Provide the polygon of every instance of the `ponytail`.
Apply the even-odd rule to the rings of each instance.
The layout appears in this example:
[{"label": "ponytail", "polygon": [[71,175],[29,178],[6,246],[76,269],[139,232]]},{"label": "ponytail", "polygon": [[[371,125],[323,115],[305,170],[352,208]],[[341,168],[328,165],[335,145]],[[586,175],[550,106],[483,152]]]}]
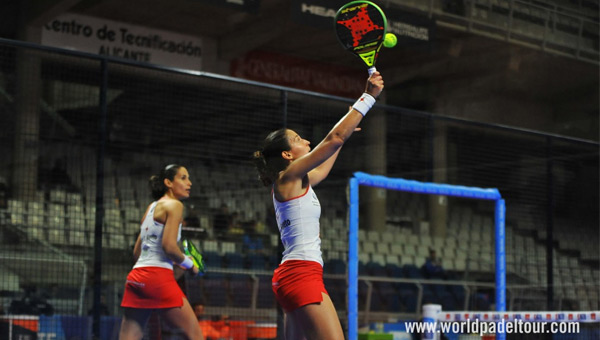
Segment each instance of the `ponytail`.
[{"label": "ponytail", "polygon": [[281,152],[290,150],[290,147],[287,135],[287,129],[283,128],[272,132],[264,139],[262,150],[255,151],[252,156],[252,160],[259,174],[259,178],[264,186],[270,186],[274,183],[278,176],[280,171],[284,170],[289,163],[281,156]]},{"label": "ponytail", "polygon": [[269,169],[265,158],[262,152],[260,150],[253,153],[252,159],[257,170],[259,174],[259,179],[263,184],[265,186],[271,186],[274,182],[274,174]]},{"label": "ponytail", "polygon": [[159,174],[151,176],[149,179],[149,185],[153,199],[158,200],[166,193],[168,189],[164,183],[164,179],[174,180],[175,176],[179,170],[183,166],[176,164],[170,164],[165,167]]}]

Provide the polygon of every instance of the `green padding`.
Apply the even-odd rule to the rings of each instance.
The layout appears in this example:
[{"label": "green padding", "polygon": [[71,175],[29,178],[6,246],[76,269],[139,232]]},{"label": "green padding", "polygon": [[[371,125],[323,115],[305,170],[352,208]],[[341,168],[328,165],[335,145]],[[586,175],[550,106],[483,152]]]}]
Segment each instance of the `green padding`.
[{"label": "green padding", "polygon": [[393,336],[392,334],[384,333],[359,333],[358,336],[358,340],[393,340]]}]

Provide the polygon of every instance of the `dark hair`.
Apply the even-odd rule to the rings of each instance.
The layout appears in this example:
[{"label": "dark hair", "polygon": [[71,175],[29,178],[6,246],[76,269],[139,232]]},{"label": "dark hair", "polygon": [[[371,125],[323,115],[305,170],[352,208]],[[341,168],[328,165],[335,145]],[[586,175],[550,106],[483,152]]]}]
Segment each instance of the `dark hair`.
[{"label": "dark hair", "polygon": [[284,170],[287,167],[288,163],[281,155],[282,151],[287,151],[291,149],[288,138],[286,128],[282,128],[270,133],[265,139],[261,150],[254,152],[253,159],[257,170],[259,174],[259,178],[262,182],[264,186],[271,186],[277,178],[280,171]]},{"label": "dark hair", "polygon": [[179,170],[183,166],[176,164],[170,164],[160,171],[159,175],[154,175],[150,177],[149,181],[149,185],[151,190],[152,197],[156,200],[160,199],[167,191],[167,188],[164,184],[164,179],[174,180],[175,176]]}]

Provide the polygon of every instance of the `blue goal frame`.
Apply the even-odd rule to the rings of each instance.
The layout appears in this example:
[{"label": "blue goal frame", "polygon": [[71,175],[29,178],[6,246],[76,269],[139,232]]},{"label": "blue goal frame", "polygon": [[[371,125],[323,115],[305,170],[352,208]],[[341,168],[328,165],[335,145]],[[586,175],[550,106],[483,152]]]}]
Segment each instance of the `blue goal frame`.
[{"label": "blue goal frame", "polygon": [[495,201],[495,253],[496,293],[495,299],[497,311],[506,311],[506,278],[505,255],[505,202],[496,188],[482,188],[423,182],[398,178],[391,178],[379,175],[373,175],[361,172],[355,172],[349,183],[350,196],[349,201],[349,239],[348,262],[348,340],[358,340],[358,257],[359,185],[415,193],[450,196]]}]

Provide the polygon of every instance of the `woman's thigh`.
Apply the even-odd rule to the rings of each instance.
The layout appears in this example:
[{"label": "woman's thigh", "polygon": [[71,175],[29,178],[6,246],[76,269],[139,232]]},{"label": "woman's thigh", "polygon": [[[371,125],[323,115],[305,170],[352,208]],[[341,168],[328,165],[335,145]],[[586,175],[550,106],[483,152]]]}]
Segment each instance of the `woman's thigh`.
[{"label": "woman's thigh", "polygon": [[303,306],[287,314],[292,320],[292,327],[294,331],[292,335],[299,334],[300,338],[293,337],[287,338],[288,332],[286,328],[286,340],[294,339],[301,339],[305,338],[311,340],[315,339],[324,340],[343,340],[344,336],[338,316],[331,300],[327,294],[323,293],[323,301],[319,303],[311,304]]},{"label": "woman's thigh", "polygon": [[202,340],[204,339],[197,319],[187,299],[184,298],[182,307],[171,308],[160,310],[160,315],[168,325],[170,329],[185,334],[187,338],[195,340],[199,339]]},{"label": "woman's thigh", "polygon": [[124,308],[124,313],[121,325],[119,339],[122,340],[129,340],[142,339],[143,335],[144,328],[148,320],[152,313],[151,309]]}]

